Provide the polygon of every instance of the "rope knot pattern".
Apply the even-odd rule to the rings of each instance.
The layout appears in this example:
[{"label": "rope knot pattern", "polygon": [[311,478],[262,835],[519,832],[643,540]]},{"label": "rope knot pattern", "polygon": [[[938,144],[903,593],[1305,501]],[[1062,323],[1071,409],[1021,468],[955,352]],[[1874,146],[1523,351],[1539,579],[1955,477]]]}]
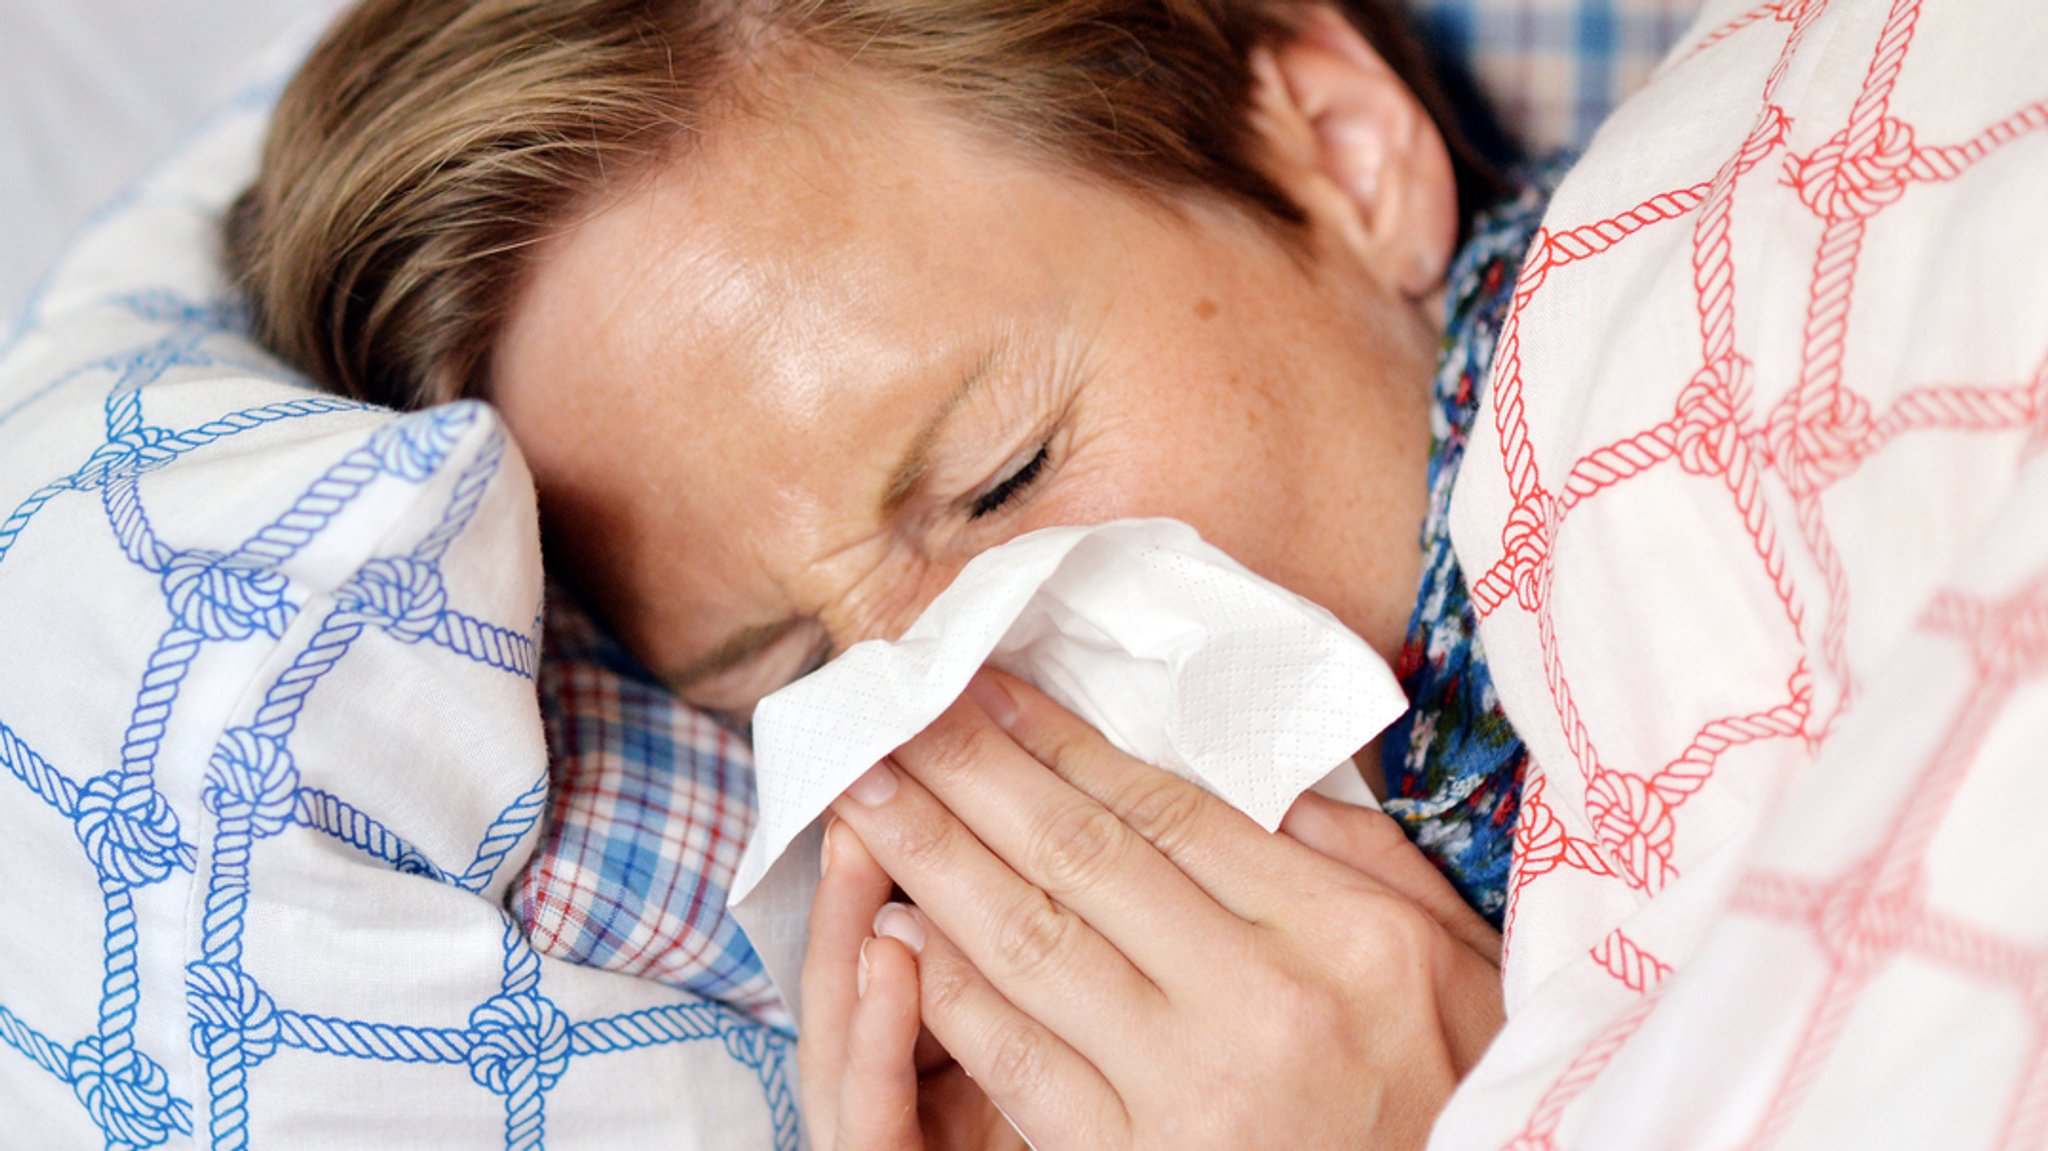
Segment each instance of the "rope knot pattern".
[{"label": "rope knot pattern", "polygon": [[1770,452],[1793,492],[1801,494],[1817,491],[1856,470],[1872,428],[1868,401],[1846,389],[1828,388],[1804,395],[1794,392],[1774,411],[1766,434]]},{"label": "rope knot pattern", "polygon": [[259,633],[277,638],[291,618],[291,608],[285,598],[289,583],[281,574],[246,559],[204,551],[177,554],[166,567],[161,581],[173,615],[184,627],[212,641],[238,641]]},{"label": "rope knot pattern", "polygon": [[458,442],[463,431],[476,421],[477,413],[470,405],[457,405],[411,416],[386,425],[377,431],[366,446],[382,470],[396,477],[413,482],[422,482],[438,471]]},{"label": "rope knot pattern", "polygon": [[94,1123],[106,1134],[110,1145],[120,1144],[140,1148],[160,1144],[181,1127],[170,1094],[168,1077],[163,1067],[139,1051],[127,1050],[117,1059],[109,1058],[98,1037],[87,1037],[72,1050],[69,1071],[74,1093]]},{"label": "rope knot pattern", "polygon": [[1739,359],[1728,359],[1701,369],[1681,392],[1677,401],[1677,457],[1682,467],[1692,474],[1705,476],[1723,474],[1732,467],[1743,435],[1741,421],[1749,390],[1746,367]]},{"label": "rope knot pattern", "polygon": [[381,628],[404,643],[418,643],[432,634],[446,612],[448,598],[439,568],[406,557],[377,559],[365,564],[336,596],[342,613]]},{"label": "rope knot pattern", "polygon": [[772,1059],[781,1040],[774,1031],[743,1018],[723,1017],[718,1024],[719,1035],[726,1050],[731,1057],[747,1066],[760,1067]]},{"label": "rope knot pattern", "polygon": [[197,962],[188,965],[186,987],[192,1049],[203,1056],[211,1053],[222,1038],[231,1033],[239,1033],[244,1061],[251,1064],[267,1059],[278,1046],[280,1028],[273,999],[250,976],[236,968],[220,964]]},{"label": "rope knot pattern", "polygon": [[522,1098],[549,1090],[565,1070],[570,1056],[569,1023],[552,1001],[534,994],[499,995],[487,1000],[470,1013],[468,1024],[477,1037],[468,1055],[469,1072],[476,1083],[501,1096]]},{"label": "rope knot pattern", "polygon": [[1676,826],[1670,804],[1643,777],[1605,769],[1592,779],[1585,800],[1598,840],[1622,868],[1631,883],[1651,893],[1659,891],[1675,875],[1670,859]]},{"label": "rope knot pattern", "polygon": [[1523,875],[1531,876],[1544,873],[1555,867],[1564,858],[1567,838],[1564,827],[1547,803],[1541,802],[1540,794],[1525,792],[1517,819],[1514,858],[1517,869]]},{"label": "rope knot pattern", "polygon": [[146,777],[116,771],[93,778],[80,790],[75,826],[77,836],[100,873],[131,886],[142,886],[162,880],[174,869],[180,840],[178,823],[174,810]]},{"label": "rope knot pattern", "polygon": [[293,822],[299,774],[289,749],[280,740],[246,728],[229,729],[215,748],[200,799],[223,822],[249,821],[251,835],[259,838],[274,835]]},{"label": "rope knot pattern", "polygon": [[74,476],[73,482],[79,488],[88,490],[102,488],[116,481],[138,475],[171,461],[176,455],[162,446],[169,435],[163,428],[140,427],[110,438],[98,447]]},{"label": "rope knot pattern", "polygon": [[1842,881],[1832,885],[1817,912],[1816,923],[1822,947],[1849,970],[1869,970],[1897,950],[1908,927],[1918,918],[1921,907],[1919,884],[1896,884],[1879,891],[1876,865],[1853,869]]},{"label": "rope knot pattern", "polygon": [[1540,492],[1516,503],[1503,531],[1509,580],[1520,606],[1531,612],[1540,611],[1543,600],[1543,573],[1550,551],[1550,519],[1539,505],[1549,503]]},{"label": "rope knot pattern", "polygon": [[1867,219],[1899,199],[1912,179],[1909,169],[1916,155],[1912,127],[1888,116],[1875,121],[1874,130],[1866,130],[1851,138],[1855,125],[1843,129],[1805,157],[1787,157],[1784,182],[1795,190],[1803,203],[1820,218],[1830,221]]}]

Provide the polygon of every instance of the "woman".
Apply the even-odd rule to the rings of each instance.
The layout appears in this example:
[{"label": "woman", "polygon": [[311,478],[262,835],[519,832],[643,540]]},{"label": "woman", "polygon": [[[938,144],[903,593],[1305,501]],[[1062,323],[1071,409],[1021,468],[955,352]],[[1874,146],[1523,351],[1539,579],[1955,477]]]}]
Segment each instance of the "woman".
[{"label": "woman", "polygon": [[[1488,183],[1445,137],[1433,92],[1396,20],[1376,5],[1265,2],[409,3],[368,3],[333,32],[284,99],[260,180],[238,210],[230,246],[272,346],[330,385],[400,405],[482,393],[500,408],[535,470],[557,562],[644,661],[691,703],[732,716],[854,641],[899,632],[975,553],[1034,528],[1139,515],[1179,517],[1252,569],[1325,606],[1392,660],[1446,720],[1397,728],[1383,781],[1375,748],[1358,757],[1481,906],[1496,898],[1519,758],[1462,626],[1457,573],[1429,504],[1447,489],[1487,327],[1474,321],[1527,232],[1489,233],[1462,267],[1460,339],[1432,414],[1447,279],[1468,208]],[[1183,782],[1127,759],[1026,686],[994,675],[838,802],[806,963],[803,1074],[813,1139],[830,1148],[1004,1145],[1007,1114],[1042,1147],[1414,1146],[1500,1023],[1496,936],[1384,818],[1311,798],[1275,838]]]}]

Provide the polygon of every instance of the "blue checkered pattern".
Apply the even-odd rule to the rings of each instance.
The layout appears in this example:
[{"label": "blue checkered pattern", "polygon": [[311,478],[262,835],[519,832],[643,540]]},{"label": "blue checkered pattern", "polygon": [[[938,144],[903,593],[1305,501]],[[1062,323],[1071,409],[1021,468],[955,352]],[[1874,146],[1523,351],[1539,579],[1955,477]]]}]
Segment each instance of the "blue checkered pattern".
[{"label": "blue checkered pattern", "polygon": [[1544,154],[1563,147],[1579,148],[1620,101],[1644,83],[1699,9],[1701,0],[1407,0],[1438,58],[1461,63],[1496,114],[1503,129],[1529,154]]},{"label": "blue checkered pattern", "polygon": [[716,999],[787,1031],[790,1021],[752,948],[727,910],[727,893],[754,818],[753,776],[748,748],[715,722],[681,704],[589,617],[565,588],[551,591],[540,687],[554,782],[544,840],[515,887],[514,908],[533,943],[543,954],[658,981]]}]

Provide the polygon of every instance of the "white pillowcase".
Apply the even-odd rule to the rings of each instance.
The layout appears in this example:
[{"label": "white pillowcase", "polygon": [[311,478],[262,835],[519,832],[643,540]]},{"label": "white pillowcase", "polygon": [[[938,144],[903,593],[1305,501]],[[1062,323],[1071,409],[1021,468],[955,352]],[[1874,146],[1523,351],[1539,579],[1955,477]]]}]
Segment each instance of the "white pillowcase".
[{"label": "white pillowcase", "polygon": [[504,1147],[794,1147],[798,1141],[788,1043],[740,1014],[662,986],[543,958],[528,946],[502,904],[546,802],[546,757],[533,683],[542,582],[531,480],[492,411],[469,402],[404,417],[313,391],[254,347],[216,267],[217,216],[251,174],[266,111],[260,94],[237,104],[73,248],[0,363],[0,918],[0,1105],[9,1146]]}]

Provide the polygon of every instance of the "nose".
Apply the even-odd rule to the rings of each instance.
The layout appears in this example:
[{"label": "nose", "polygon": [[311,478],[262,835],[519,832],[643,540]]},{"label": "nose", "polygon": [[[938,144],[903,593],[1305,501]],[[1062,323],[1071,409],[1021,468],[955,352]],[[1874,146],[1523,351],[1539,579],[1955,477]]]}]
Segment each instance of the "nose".
[{"label": "nose", "polygon": [[964,562],[945,561],[907,548],[883,547],[864,555],[848,554],[814,566],[807,576],[804,598],[830,638],[832,655],[837,655],[854,644],[872,639],[893,640],[901,636],[939,594],[953,582]]}]

